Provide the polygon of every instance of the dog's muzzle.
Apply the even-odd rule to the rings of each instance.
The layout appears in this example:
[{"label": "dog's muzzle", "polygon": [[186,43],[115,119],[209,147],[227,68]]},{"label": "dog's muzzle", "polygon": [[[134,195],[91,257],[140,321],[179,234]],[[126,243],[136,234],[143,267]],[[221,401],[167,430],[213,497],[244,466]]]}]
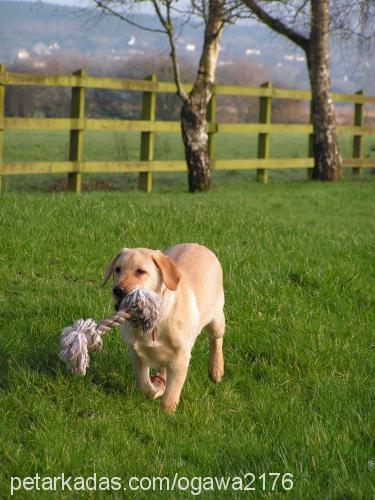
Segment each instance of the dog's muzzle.
[{"label": "dog's muzzle", "polygon": [[115,310],[118,311],[123,300],[127,294],[127,292],[122,288],[118,286],[114,286],[112,290],[114,301]]},{"label": "dog's muzzle", "polygon": [[137,326],[141,326],[145,333],[154,329],[159,321],[161,305],[161,299],[158,294],[149,289],[140,287],[134,289],[127,293],[124,293],[122,299],[117,299],[116,304],[117,310],[123,309],[129,313],[132,317],[130,321]]}]

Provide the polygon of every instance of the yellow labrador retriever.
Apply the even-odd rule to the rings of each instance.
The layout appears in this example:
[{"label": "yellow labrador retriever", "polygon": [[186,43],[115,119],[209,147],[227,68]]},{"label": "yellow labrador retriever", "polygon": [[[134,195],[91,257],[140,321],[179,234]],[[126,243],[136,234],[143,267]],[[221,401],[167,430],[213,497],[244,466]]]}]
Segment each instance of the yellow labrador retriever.
[{"label": "yellow labrador retriever", "polygon": [[[141,329],[126,321],[121,332],[128,347],[138,386],[149,398],[154,399],[161,396],[161,409],[173,412],[178,405],[182,388],[186,378],[192,349],[196,339],[203,328],[207,327],[209,338],[209,356],[208,369],[211,380],[216,383],[222,379],[224,372],[224,362],[222,348],[225,327],[223,282],[221,265],[213,252],[201,245],[191,243],[175,245],[164,252],[144,248],[123,249],[115,256],[109,265],[104,277],[104,284],[113,273],[113,297],[117,308],[126,294],[138,287],[147,287],[161,296],[161,316],[156,332],[152,335],[144,335]],[[150,378],[150,368],[157,368],[159,373]]]}]

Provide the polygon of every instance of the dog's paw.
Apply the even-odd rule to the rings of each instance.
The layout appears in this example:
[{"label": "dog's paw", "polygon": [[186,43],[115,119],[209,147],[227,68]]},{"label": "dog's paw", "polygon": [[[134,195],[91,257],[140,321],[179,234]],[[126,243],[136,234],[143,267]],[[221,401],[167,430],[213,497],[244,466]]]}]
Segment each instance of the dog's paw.
[{"label": "dog's paw", "polygon": [[215,364],[215,365],[209,367],[209,376],[212,382],[216,384],[217,383],[219,383],[222,379],[224,375],[224,369],[223,365],[219,364]]},{"label": "dog's paw", "polygon": [[162,396],[164,394],[165,388],[166,383],[164,378],[158,373],[157,374],[150,377],[151,382],[154,387],[156,391],[154,398],[155,399]]},{"label": "dog's paw", "polygon": [[176,411],[178,404],[178,400],[177,402],[174,400],[169,400],[162,398],[160,406],[162,411],[168,413],[172,414]]}]

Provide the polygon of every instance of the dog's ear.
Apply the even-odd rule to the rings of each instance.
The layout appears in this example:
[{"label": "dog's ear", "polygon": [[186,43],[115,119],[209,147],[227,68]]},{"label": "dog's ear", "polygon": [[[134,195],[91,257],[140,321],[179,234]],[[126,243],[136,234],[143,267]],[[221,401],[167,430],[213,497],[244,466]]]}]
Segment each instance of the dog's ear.
[{"label": "dog's ear", "polygon": [[163,254],[158,252],[153,255],[152,258],[155,264],[158,268],[160,270],[163,281],[169,290],[175,291],[177,288],[181,278],[181,273],[176,264],[171,258]]},{"label": "dog's ear", "polygon": [[112,274],[114,269],[115,264],[118,258],[128,250],[127,248],[123,248],[120,252],[115,255],[112,260],[109,264],[105,272],[102,283],[102,286],[104,286]]}]

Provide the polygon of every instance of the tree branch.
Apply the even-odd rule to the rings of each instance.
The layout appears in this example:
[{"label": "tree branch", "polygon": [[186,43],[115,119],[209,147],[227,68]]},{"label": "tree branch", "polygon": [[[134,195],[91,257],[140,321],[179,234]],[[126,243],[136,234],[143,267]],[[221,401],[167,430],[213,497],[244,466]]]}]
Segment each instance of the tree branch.
[{"label": "tree branch", "polygon": [[161,24],[164,28],[168,38],[171,51],[170,54],[172,64],[174,79],[179,97],[184,101],[188,100],[188,96],[184,89],[182,85],[181,78],[180,69],[177,56],[176,45],[174,37],[174,33],[173,24],[171,16],[171,0],[166,0],[166,19],[163,15],[158,4],[158,0],[151,0],[158,18]]},{"label": "tree branch", "polygon": [[267,12],[254,0],[242,0],[245,5],[259,18],[259,20],[265,24],[273,30],[286,37],[294,43],[301,47],[306,53],[307,49],[308,51],[309,39],[304,36],[286,24],[280,19],[274,17]]},{"label": "tree branch", "polygon": [[118,18],[132,26],[133,26],[142,30],[152,32],[166,34],[166,32],[162,30],[155,28],[146,27],[139,24],[133,21],[129,18],[114,9],[102,0],[92,0],[96,6],[104,12],[112,15]]},{"label": "tree branch", "polygon": [[225,0],[223,3],[223,20],[224,24],[233,22],[233,21],[242,17],[244,18],[248,18],[252,15],[246,11],[246,16],[244,13],[243,3],[242,0]]}]

